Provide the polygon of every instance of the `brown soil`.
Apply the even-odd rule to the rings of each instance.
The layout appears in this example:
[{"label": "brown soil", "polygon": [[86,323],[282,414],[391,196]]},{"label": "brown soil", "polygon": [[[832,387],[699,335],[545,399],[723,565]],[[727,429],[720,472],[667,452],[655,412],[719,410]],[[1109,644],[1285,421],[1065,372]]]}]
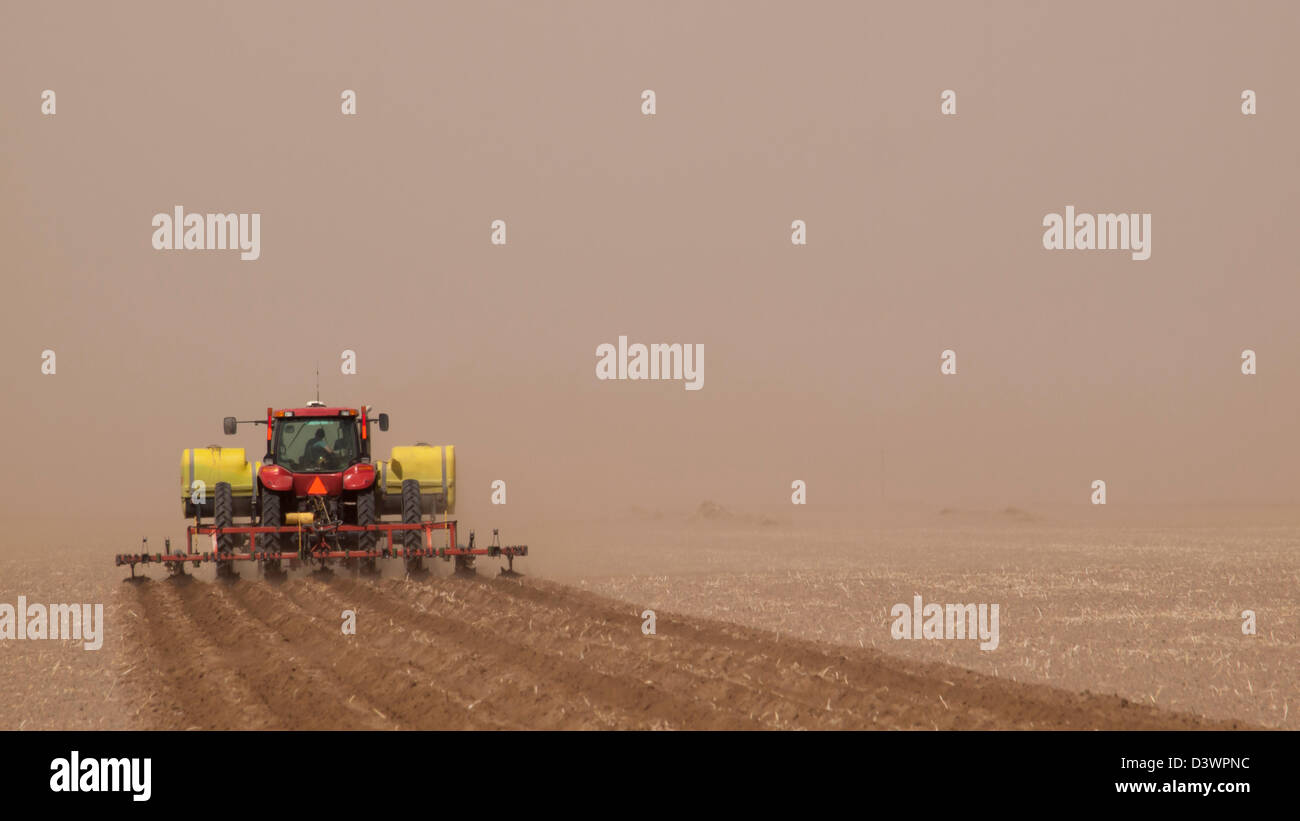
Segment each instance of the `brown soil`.
[{"label": "brown soil", "polygon": [[[758,729],[762,728],[1003,729],[1178,729],[1239,727],[1238,722],[1213,722],[1105,696],[1078,693],[991,677],[952,666],[899,659],[878,652],[798,639],[729,623],[657,613],[656,635],[642,635],[640,614],[630,605],[557,583],[535,579],[438,577],[416,581],[313,575],[276,584],[256,579],[218,582],[181,578],[122,585],[118,610],[126,620],[122,661],[133,726],[164,729],[601,728]],[[355,610],[357,635],[342,634],[342,611]]]}]

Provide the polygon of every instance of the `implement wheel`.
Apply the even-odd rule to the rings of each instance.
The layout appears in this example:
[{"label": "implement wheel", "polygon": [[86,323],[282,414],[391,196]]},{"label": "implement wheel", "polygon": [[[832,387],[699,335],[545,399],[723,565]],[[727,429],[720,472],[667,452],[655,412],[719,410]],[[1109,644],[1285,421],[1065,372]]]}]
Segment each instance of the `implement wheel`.
[{"label": "implement wheel", "polygon": [[[262,488],[260,499],[260,525],[264,527],[282,527],[284,520],[282,508],[282,497],[278,493]],[[259,549],[265,552],[281,552],[283,543],[282,534],[258,534],[257,542]],[[262,568],[264,573],[277,574],[282,573],[282,564],[279,559],[262,561]]]},{"label": "implement wheel", "polygon": [[[422,520],[420,490],[419,481],[409,479],[402,482],[402,520],[404,524],[419,524]],[[404,530],[402,534],[404,547],[409,550],[419,549],[423,544],[424,538],[424,530]],[[406,556],[406,566],[408,573],[417,573],[424,569],[422,557],[416,557]]]},{"label": "implement wheel", "polygon": [[[214,488],[214,512],[213,525],[218,528],[234,527],[233,500],[233,492],[230,484],[226,482],[218,482]],[[219,556],[225,556],[233,551],[235,540],[234,535],[226,534],[217,535],[216,544]],[[218,577],[228,578],[236,575],[231,561],[218,558],[217,567],[217,573]]]},{"label": "implement wheel", "polygon": [[[368,526],[373,525],[377,522],[376,507],[376,500],[373,489],[361,491],[356,500],[356,526]],[[378,533],[374,531],[368,531],[357,534],[356,544],[358,550],[369,551],[375,549]],[[376,573],[376,560],[372,558],[364,558],[359,560],[361,573]]]}]

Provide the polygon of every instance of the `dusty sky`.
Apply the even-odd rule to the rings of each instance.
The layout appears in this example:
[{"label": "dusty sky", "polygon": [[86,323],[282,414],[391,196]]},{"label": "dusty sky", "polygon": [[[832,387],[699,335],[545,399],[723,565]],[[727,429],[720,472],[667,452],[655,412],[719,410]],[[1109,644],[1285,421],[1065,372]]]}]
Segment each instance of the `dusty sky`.
[{"label": "dusty sky", "polygon": [[[374,404],[394,417],[386,445],[432,440],[458,445],[462,513],[485,520],[490,481],[507,480],[510,518],[693,506],[705,498],[742,508],[788,510],[791,480],[808,481],[810,506],[863,506],[881,497],[922,507],[1087,506],[1092,479],[1107,479],[1111,507],[1300,502],[1296,418],[1300,388],[1297,255],[1300,6],[1282,3],[1010,3],[332,4],[7,4],[0,20],[0,366],[10,433],[0,512],[18,528],[75,512],[177,529],[179,450],[219,442],[261,450],[260,430],[222,437],[221,416],[248,418],[311,399],[316,362],[327,402]],[[234,252],[155,252],[150,218],[180,204],[189,211],[260,212],[262,258],[243,263]],[[705,389],[689,393],[677,382],[597,382],[594,349],[623,333],[634,341],[704,343]],[[1045,252],[1040,221],[1069,204],[1084,212],[1151,212],[1153,254]],[[939,116],[940,91],[957,90],[958,116]],[[809,245],[790,246],[791,220],[807,220]],[[508,221],[508,246],[489,244],[491,220]],[[340,115],[341,90],[357,90],[358,116]],[[1240,375],[1242,349],[1258,351],[1259,374]],[[358,352],[358,375],[338,373],[343,348]],[[958,375],[940,376],[939,353],[957,351]],[[1245,88],[1258,92],[1258,115],[1239,113]],[[57,115],[41,116],[40,93],[57,91]],[[658,114],[642,116],[640,93],[656,90]],[[41,375],[40,352],[56,351],[58,374]]]}]

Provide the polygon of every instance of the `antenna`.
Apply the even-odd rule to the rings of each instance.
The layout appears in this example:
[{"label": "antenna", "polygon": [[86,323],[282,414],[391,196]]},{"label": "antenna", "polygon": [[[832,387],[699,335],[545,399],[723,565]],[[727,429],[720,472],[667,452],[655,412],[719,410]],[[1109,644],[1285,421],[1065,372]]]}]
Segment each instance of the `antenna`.
[{"label": "antenna", "polygon": [[317,361],[316,366],[316,400],[319,404],[319,361]]}]

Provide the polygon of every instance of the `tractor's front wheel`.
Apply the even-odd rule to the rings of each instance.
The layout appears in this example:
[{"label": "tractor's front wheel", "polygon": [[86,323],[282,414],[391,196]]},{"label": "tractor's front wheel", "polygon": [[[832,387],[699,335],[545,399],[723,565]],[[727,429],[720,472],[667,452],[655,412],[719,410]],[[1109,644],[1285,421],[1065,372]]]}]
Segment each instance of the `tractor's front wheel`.
[{"label": "tractor's front wheel", "polygon": [[[407,479],[402,482],[402,520],[404,524],[420,524],[422,517],[421,509],[420,486],[418,480]],[[402,530],[404,548],[408,550],[414,550],[420,548],[424,541],[424,531],[420,529]],[[406,566],[408,573],[417,573],[423,569],[423,562],[422,557],[412,557],[408,555],[406,559]]]},{"label": "tractor's front wheel", "polygon": [[[213,523],[216,528],[228,528],[234,526],[234,515],[233,492],[230,484],[226,482],[217,482],[214,488],[214,512]],[[233,551],[235,540],[234,534],[219,534],[216,538],[216,547],[219,557],[226,556]],[[233,562],[222,558],[217,559],[217,577],[234,577]]]},{"label": "tractor's front wheel", "polygon": [[[282,508],[282,497],[278,493],[262,488],[260,499],[260,523],[262,527],[282,527],[284,520]],[[276,533],[272,534],[264,533],[258,534],[257,543],[261,551],[269,552],[280,552],[282,548],[282,534]],[[278,573],[282,572],[280,559],[263,561],[262,566],[264,573]]]}]

